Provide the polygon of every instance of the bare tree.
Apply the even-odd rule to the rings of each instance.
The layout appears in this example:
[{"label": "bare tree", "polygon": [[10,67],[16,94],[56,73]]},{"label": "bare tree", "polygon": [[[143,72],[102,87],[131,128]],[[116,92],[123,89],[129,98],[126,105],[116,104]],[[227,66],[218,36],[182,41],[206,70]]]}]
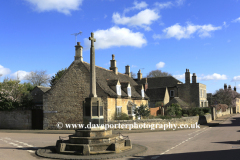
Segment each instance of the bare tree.
[{"label": "bare tree", "polygon": [[131,71],[130,74],[131,72],[131,78],[135,79],[136,78],[136,74]]},{"label": "bare tree", "polygon": [[236,107],[236,98],[240,98],[240,94],[233,90],[228,89],[224,90],[225,89],[220,89],[218,90],[217,90],[213,96],[213,104],[225,104],[229,106],[230,107]]},{"label": "bare tree", "polygon": [[172,74],[165,72],[161,72],[163,71],[156,69],[158,70],[154,70],[148,73],[147,78],[157,77],[161,77],[172,76]]},{"label": "bare tree", "polygon": [[43,85],[44,86],[48,86],[50,81],[51,76],[46,73],[46,69],[45,71],[40,70],[42,71],[37,71],[33,72],[33,71],[24,78],[33,85],[35,86],[39,86]]}]

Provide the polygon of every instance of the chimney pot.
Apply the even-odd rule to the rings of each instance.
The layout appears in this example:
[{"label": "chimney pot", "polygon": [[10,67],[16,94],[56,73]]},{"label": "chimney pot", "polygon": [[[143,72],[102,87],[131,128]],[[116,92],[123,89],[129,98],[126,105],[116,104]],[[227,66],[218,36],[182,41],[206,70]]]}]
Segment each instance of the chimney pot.
[{"label": "chimney pot", "polygon": [[125,67],[125,74],[126,74],[130,77],[131,77],[130,68],[130,66],[128,65],[126,66]]},{"label": "chimney pot", "polygon": [[142,74],[140,69],[138,72],[138,80],[141,80],[142,78]]},{"label": "chimney pot", "polygon": [[115,74],[118,74],[118,70],[116,66],[116,63],[115,56],[116,55],[112,54],[112,60],[110,60],[111,62],[110,70],[114,71]]},{"label": "chimney pot", "polygon": [[197,78],[195,73],[193,73],[192,79],[192,83],[197,83]]},{"label": "chimney pot", "polygon": [[80,60],[82,62],[83,61],[82,50],[83,47],[80,45],[80,42],[77,42],[77,45],[75,47],[75,60]]},{"label": "chimney pot", "polygon": [[185,84],[190,84],[190,74],[189,69],[186,69],[185,76]]}]

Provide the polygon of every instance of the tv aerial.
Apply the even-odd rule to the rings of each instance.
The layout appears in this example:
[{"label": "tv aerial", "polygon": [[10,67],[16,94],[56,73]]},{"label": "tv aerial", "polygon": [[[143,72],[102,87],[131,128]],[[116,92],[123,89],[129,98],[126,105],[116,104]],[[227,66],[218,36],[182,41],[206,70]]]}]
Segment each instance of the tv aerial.
[{"label": "tv aerial", "polygon": [[77,36],[83,32],[79,31],[78,33],[74,33],[70,35],[75,35],[75,44],[77,44]]}]

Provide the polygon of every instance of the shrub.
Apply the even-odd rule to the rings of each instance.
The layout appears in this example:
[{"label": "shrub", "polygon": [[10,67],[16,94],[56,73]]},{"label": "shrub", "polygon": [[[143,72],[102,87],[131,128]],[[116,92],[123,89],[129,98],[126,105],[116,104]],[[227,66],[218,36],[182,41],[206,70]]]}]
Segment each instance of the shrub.
[{"label": "shrub", "polygon": [[186,114],[189,115],[189,109],[182,109],[182,114]]},{"label": "shrub", "polygon": [[200,116],[204,116],[204,112],[201,110],[200,109],[199,114]]},{"label": "shrub", "polygon": [[180,116],[182,115],[182,107],[181,109],[180,105],[176,104],[172,103],[174,104],[171,104],[171,106],[167,107],[167,115],[172,116],[177,116],[175,115]]},{"label": "shrub", "polygon": [[188,117],[188,114],[183,114],[183,117]]},{"label": "shrub", "polygon": [[163,102],[160,101],[155,103],[155,107],[159,107],[159,106],[163,107]]},{"label": "shrub", "polygon": [[209,107],[205,107],[201,109],[203,110],[202,111],[205,113],[211,113],[211,108]]},{"label": "shrub", "polygon": [[118,120],[129,120],[130,119],[128,115],[125,113],[120,113],[120,115],[117,115],[117,113],[115,113],[115,118],[113,119]]},{"label": "shrub", "polygon": [[145,105],[141,104],[140,107],[136,108],[134,111],[135,116],[137,117],[142,116],[143,118],[148,117],[149,117],[150,113],[150,111],[147,105]]}]

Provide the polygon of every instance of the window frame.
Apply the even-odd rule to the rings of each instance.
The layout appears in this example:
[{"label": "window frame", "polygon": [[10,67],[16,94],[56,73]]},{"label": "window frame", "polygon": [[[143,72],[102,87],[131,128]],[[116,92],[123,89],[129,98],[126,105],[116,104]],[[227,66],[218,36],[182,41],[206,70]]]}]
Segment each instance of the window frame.
[{"label": "window frame", "polygon": [[[170,97],[174,97],[174,91],[175,90],[170,90]],[[172,92],[173,94],[171,94]]]},{"label": "window frame", "polygon": [[[117,116],[121,116],[120,115],[122,112],[122,106],[117,106],[116,108],[116,112]],[[119,114],[119,109],[121,109],[120,113]]]},{"label": "window frame", "polygon": [[121,96],[121,85],[116,85],[116,92],[118,96]]}]

